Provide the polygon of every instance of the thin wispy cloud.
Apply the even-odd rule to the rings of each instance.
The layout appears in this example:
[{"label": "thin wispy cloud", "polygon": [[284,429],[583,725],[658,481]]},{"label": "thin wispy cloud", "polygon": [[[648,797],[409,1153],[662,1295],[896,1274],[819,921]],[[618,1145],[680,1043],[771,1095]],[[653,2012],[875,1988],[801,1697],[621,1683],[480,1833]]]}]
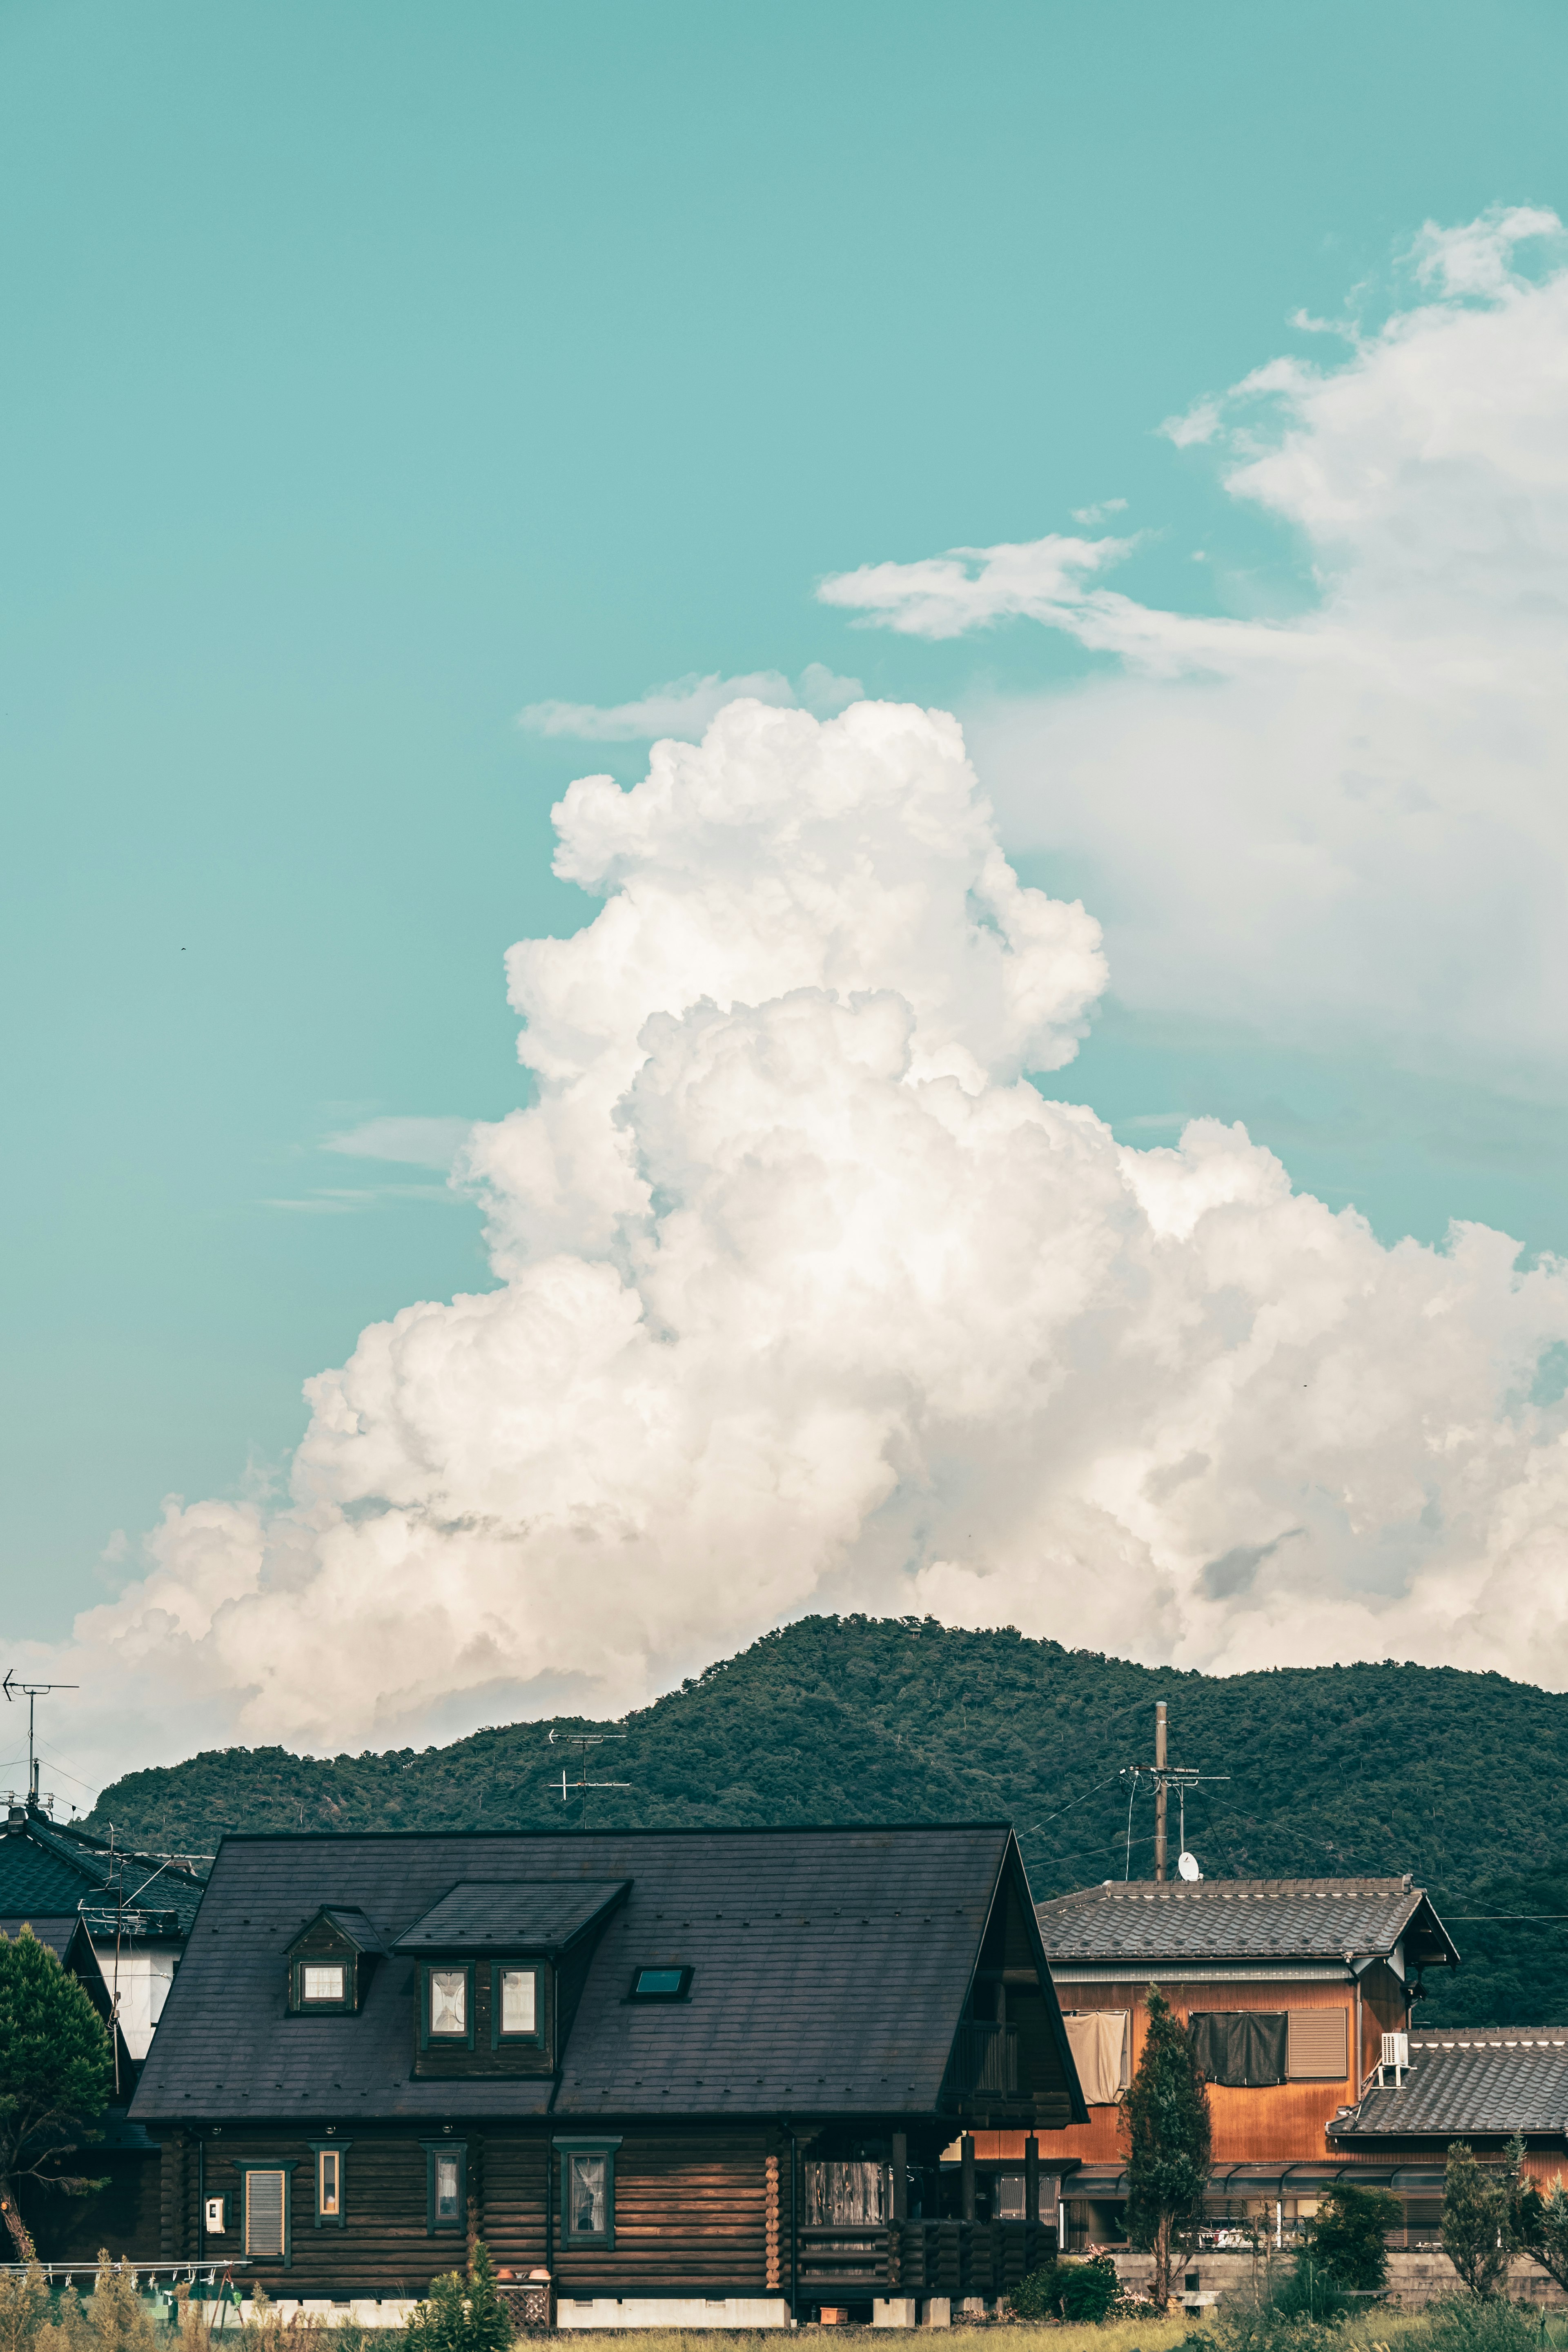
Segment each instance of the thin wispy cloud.
[{"label": "thin wispy cloud", "polygon": [[654,688],[634,701],[609,706],[548,700],[526,707],[517,719],[522,729],[545,737],[603,741],[630,741],[668,737],[693,739],[701,735],[722,708],[736,699],[750,698],[778,708],[803,708],[820,717],[831,716],[864,696],[860,680],[838,676],[821,664],[810,664],[794,682],[774,669],[734,676],[691,674]]}]

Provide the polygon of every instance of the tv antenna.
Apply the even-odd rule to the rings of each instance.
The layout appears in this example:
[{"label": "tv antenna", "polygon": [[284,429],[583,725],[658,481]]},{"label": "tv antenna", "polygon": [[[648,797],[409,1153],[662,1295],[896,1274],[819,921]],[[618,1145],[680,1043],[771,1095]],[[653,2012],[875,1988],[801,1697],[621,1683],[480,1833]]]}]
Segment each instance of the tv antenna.
[{"label": "tv antenna", "polygon": [[30,1809],[41,1809],[39,1788],[39,1761],[37,1754],[35,1737],[35,1712],[37,1697],[58,1690],[77,1689],[79,1685],[50,1683],[32,1684],[16,1682],[15,1669],[8,1669],[0,1688],[7,1702],[25,1696],[28,1704],[28,1780],[27,1802]]},{"label": "tv antenna", "polygon": [[1196,1860],[1186,1849],[1184,1824],[1184,1799],[1187,1790],[1201,1783],[1227,1782],[1231,1776],[1204,1773],[1194,1768],[1171,1767],[1167,1759],[1167,1702],[1160,1701],[1155,1706],[1155,1753],[1153,1764],[1124,1767],[1121,1776],[1130,1783],[1124,1877],[1130,1878],[1132,1807],[1138,1789],[1145,1779],[1152,1783],[1155,1798],[1154,1875],[1157,1884],[1167,1882],[1168,1839],[1167,1829],[1169,1794],[1173,1789],[1178,1795],[1179,1830],[1178,1874],[1184,1882],[1195,1882],[1203,1875]]},{"label": "tv antenna", "polygon": [[578,1777],[569,1784],[566,1766],[562,1766],[561,1794],[563,1804],[570,1802],[573,1793],[579,1793],[581,1801],[580,1829],[587,1825],[590,1790],[598,1789],[628,1790],[633,1784],[616,1780],[591,1780],[588,1776],[589,1750],[610,1741],[624,1741],[627,1736],[625,1730],[582,1732],[562,1730],[552,1727],[548,1735],[548,1744],[560,1744],[578,1750]]}]

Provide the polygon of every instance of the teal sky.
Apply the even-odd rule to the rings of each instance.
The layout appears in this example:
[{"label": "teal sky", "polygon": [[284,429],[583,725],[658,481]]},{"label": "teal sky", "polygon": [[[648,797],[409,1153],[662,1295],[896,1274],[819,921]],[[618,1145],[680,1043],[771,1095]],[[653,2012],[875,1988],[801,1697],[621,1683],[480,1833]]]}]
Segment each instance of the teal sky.
[{"label": "teal sky", "polygon": [[[1068,528],[1072,509],[1116,497],[1157,528],[1122,584],[1178,606],[1212,592],[1187,555],[1200,541],[1266,605],[1300,594],[1296,554],[1153,428],[1282,348],[1292,310],[1333,311],[1430,217],[1459,222],[1500,201],[1568,208],[1568,16],[1545,5],[541,5],[12,0],[0,13],[0,283],[6,431],[0,450],[0,760],[5,792],[6,1629],[44,1637],[120,1583],[163,1494],[224,1495],[276,1472],[304,1425],[301,1379],[345,1356],[366,1321],[486,1279],[476,1216],[429,1170],[330,1152],[324,1140],[376,1116],[492,1117],[523,1097],[500,960],[514,939],[577,926],[589,903],[550,877],[549,804],[578,772],[639,773],[641,748],[531,740],[514,714],[547,697],[613,704],[683,673],[828,666],[882,695],[944,703],[1069,678],[1089,657],[1022,626],[940,646],[862,629],[812,599],[825,572]],[[1452,1214],[1497,1222],[1533,1250],[1568,1245],[1559,1170],[1568,1120],[1550,1089],[1124,1011],[1113,1000],[1062,1087],[1145,1142],[1183,1112],[1241,1118],[1326,1201],[1358,1202],[1384,1236],[1439,1237]],[[1081,887],[1035,854],[1029,879]]]}]

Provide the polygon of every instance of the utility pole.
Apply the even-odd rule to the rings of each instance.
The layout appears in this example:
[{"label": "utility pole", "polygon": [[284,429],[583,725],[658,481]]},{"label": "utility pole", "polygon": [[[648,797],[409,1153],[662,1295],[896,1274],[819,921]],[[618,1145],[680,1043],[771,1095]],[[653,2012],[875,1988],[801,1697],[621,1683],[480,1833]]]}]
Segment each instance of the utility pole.
[{"label": "utility pole", "polygon": [[1154,1872],[1156,1883],[1164,1883],[1167,1876],[1167,1702],[1156,1702],[1155,1717],[1155,1807]]},{"label": "utility pole", "polygon": [[1201,1874],[1194,1860],[1185,1850],[1184,1798],[1187,1790],[1202,1782],[1228,1781],[1230,1776],[1200,1772],[1196,1768],[1171,1766],[1168,1760],[1168,1712],[1166,1701],[1155,1702],[1155,1748],[1153,1763],[1123,1767],[1121,1777],[1130,1785],[1126,1836],[1125,1875],[1130,1878],[1134,1803],[1139,1790],[1146,1780],[1152,1783],[1155,1797],[1154,1882],[1163,1884],[1169,1878],[1168,1799],[1171,1789],[1176,1790],[1180,1810],[1181,1837],[1177,1874],[1184,1879],[1196,1879]]}]

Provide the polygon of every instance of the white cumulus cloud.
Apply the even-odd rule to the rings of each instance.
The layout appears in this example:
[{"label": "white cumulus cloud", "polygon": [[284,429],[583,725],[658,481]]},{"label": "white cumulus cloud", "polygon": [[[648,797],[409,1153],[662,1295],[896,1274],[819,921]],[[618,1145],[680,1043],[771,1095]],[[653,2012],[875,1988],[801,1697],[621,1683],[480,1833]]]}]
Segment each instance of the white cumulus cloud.
[{"label": "white cumulus cloud", "polygon": [[1568,1277],[1553,1265],[1521,1272],[1505,1237],[1466,1226],[1442,1249],[1381,1245],[1358,1216],[1294,1194],[1279,1164],[1239,1130],[1199,1120],[1166,1147],[1124,1148],[1089,1110],[1044,1097],[1026,1074],[1063,1068],[1107,973],[1094,919],[1018,883],[951,718],[865,702],[830,721],[748,700],[725,709],[699,747],[661,741],[635,790],[588,776],[558,806],[558,868],[605,901],[574,938],[522,942],[509,965],[536,1104],[471,1133],[465,1161],[488,1206],[494,1287],[405,1308],[309,1386],[312,1422],[278,1501],[169,1503],[140,1582],[82,1618],[55,1660],[92,1696],[60,1737],[119,1765],[224,1738],[331,1747],[423,1737],[561,1704],[616,1710],[809,1607],[921,1611],[1216,1667],[1395,1653],[1568,1681],[1568,1409],[1528,1402],[1542,1352],[1568,1337]]},{"label": "white cumulus cloud", "polygon": [[1102,914],[1118,995],[1135,1006],[1237,1021],[1315,1046],[1349,1034],[1423,1062],[1562,1069],[1568,1030],[1568,274],[1554,215],[1514,208],[1453,229],[1427,225],[1413,251],[1418,298],[1326,366],[1278,358],[1164,428],[1199,464],[1218,462],[1228,494],[1283,524],[1306,557],[1316,593],[1298,617],[1274,620],[1167,611],[1110,588],[1102,576],[1126,542],[1055,539],[868,567],[827,582],[821,593],[874,624],[921,635],[954,635],[1020,615],[1069,635],[1118,664],[1070,691],[995,697],[964,715],[1010,849],[1068,853]]}]

